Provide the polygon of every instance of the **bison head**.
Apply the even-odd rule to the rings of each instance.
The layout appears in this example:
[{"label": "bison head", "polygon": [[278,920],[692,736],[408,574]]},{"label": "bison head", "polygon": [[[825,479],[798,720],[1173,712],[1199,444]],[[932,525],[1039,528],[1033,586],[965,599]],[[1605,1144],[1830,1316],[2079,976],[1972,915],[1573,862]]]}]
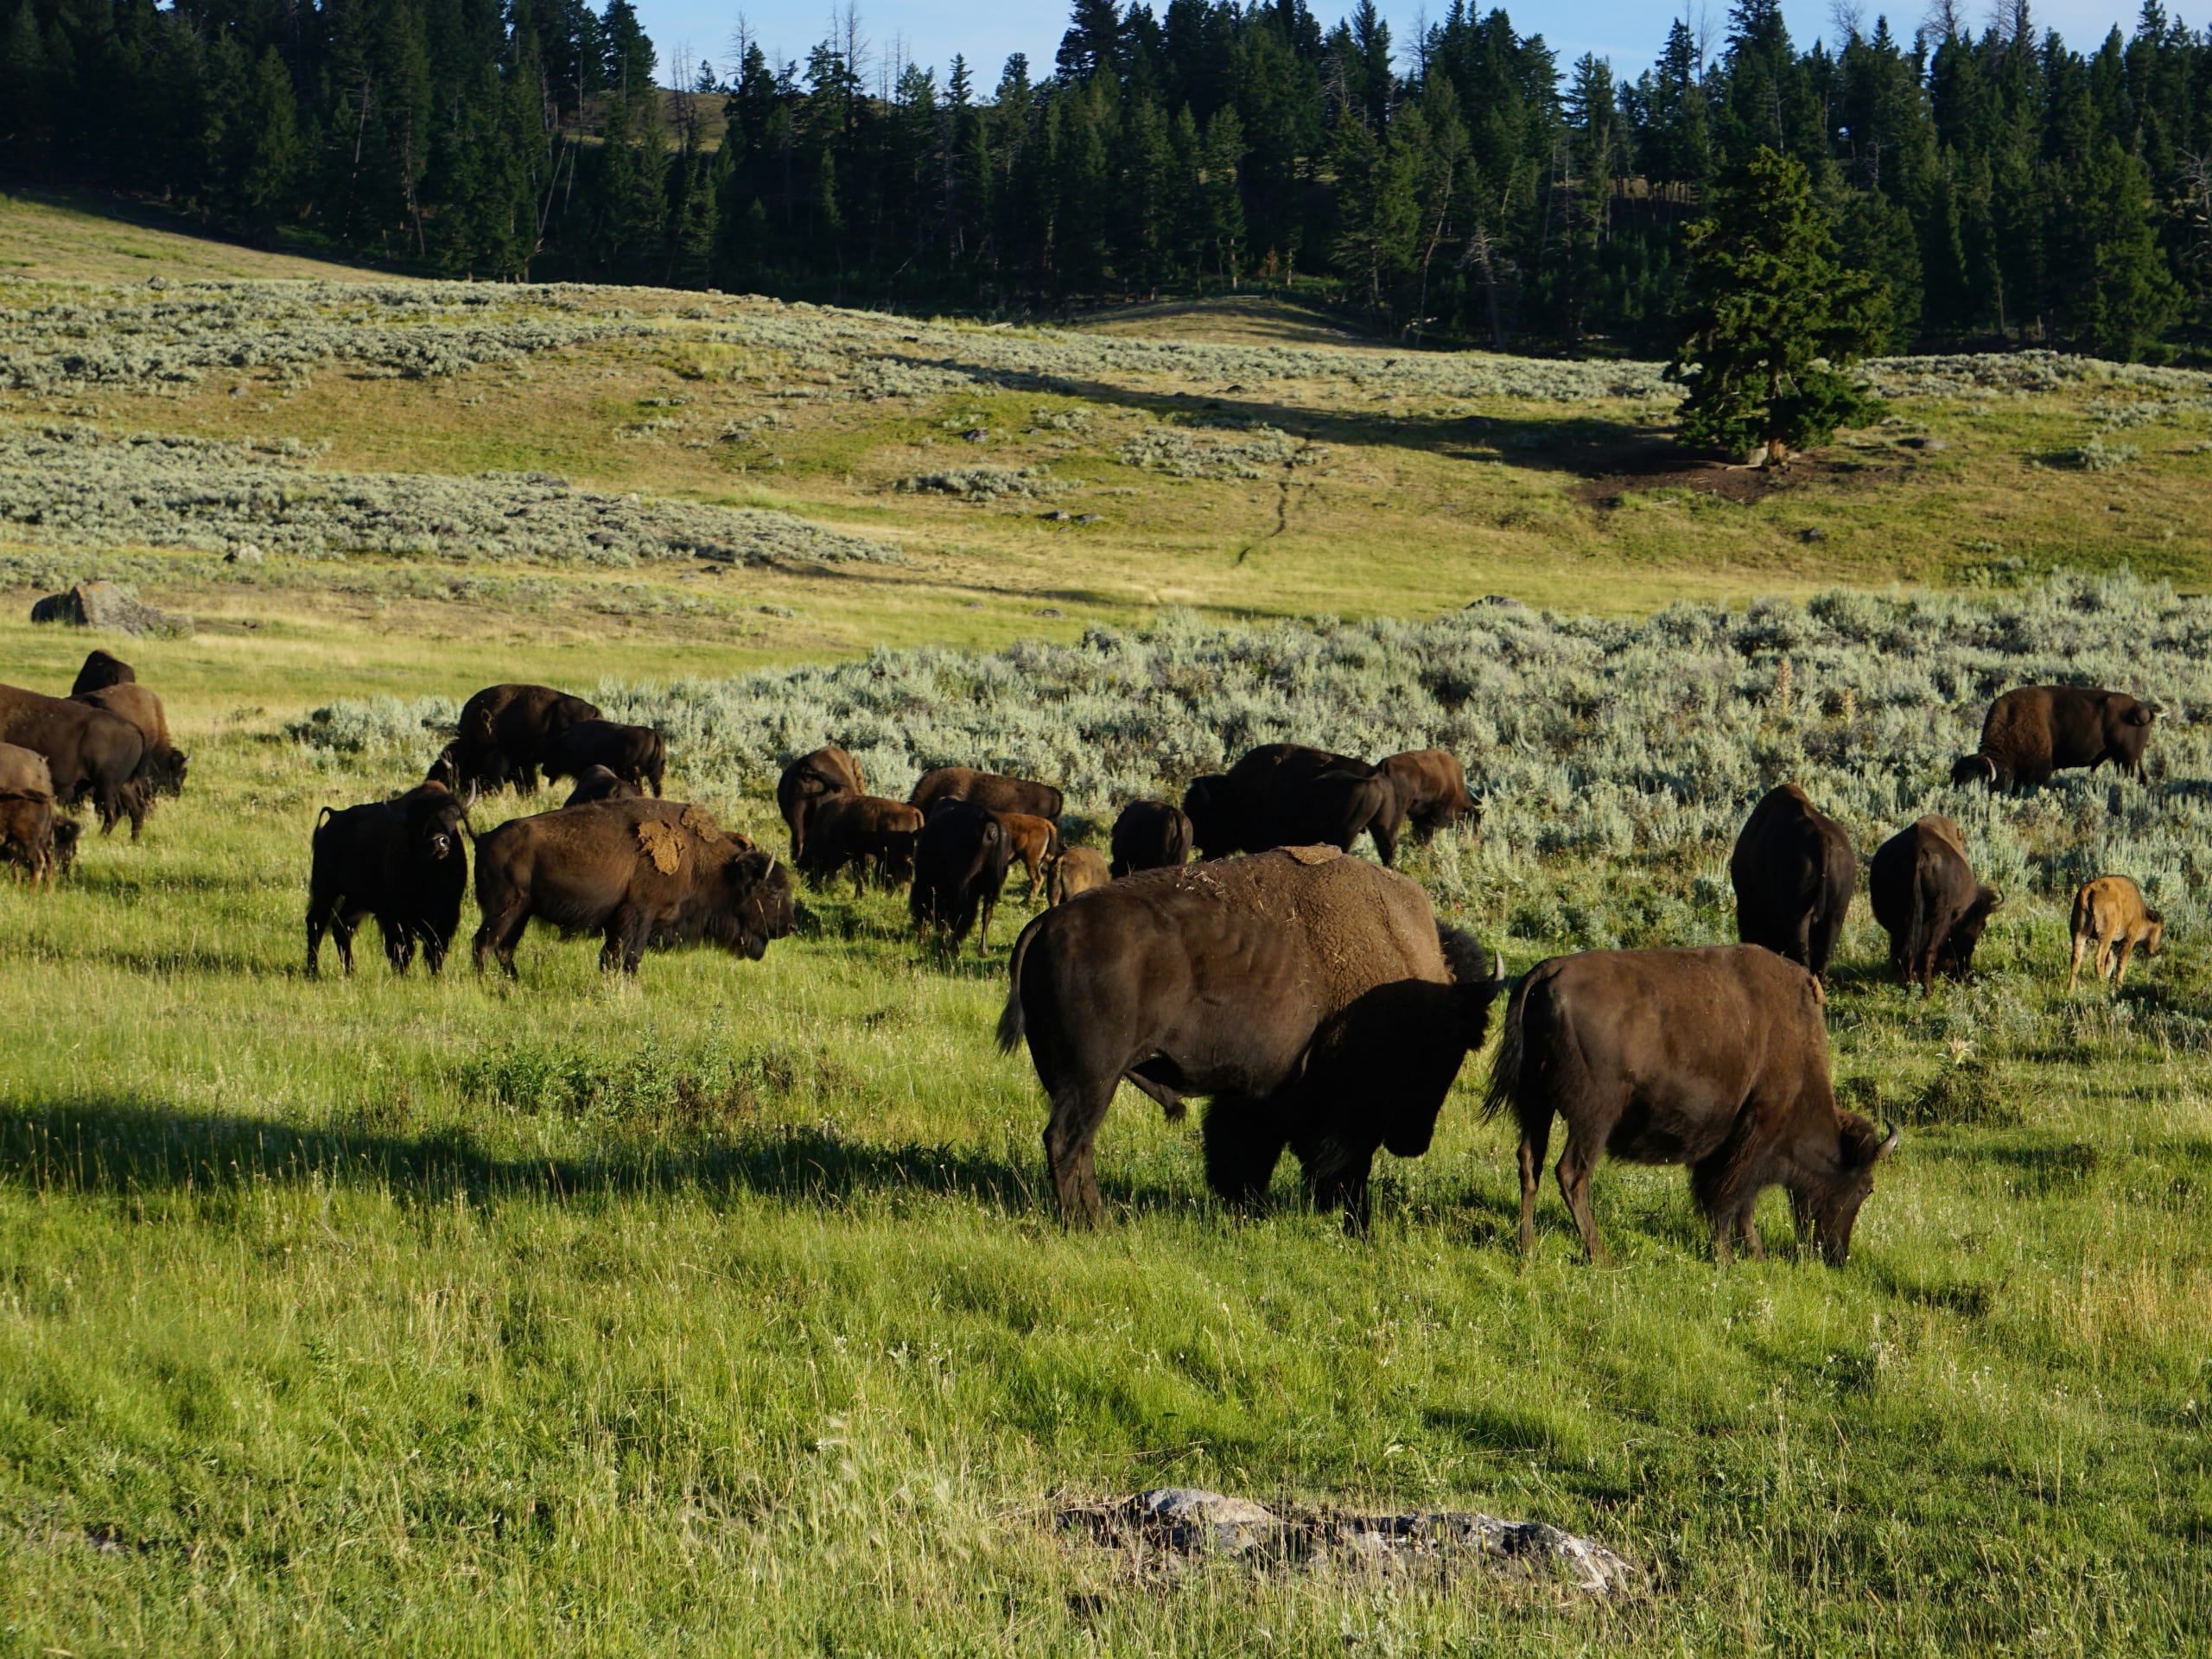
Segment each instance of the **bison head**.
[{"label": "bison head", "polygon": [[55,874],[66,874],[73,868],[82,826],[74,821],[65,817],[57,817],[53,827],[52,868]]},{"label": "bison head", "polygon": [[1951,770],[1951,780],[1955,785],[1963,786],[1980,783],[1993,791],[2005,786],[2011,782],[2010,770],[1984,751],[1960,758]]},{"label": "bison head", "polygon": [[771,940],[789,937],[794,927],[793,887],[789,871],[774,855],[733,843],[714,874],[721,887],[705,928],[706,935],[721,947],[750,960],[760,960]]},{"label": "bison head", "polygon": [[1241,819],[1229,779],[1224,774],[1205,774],[1194,779],[1183,796],[1182,810],[1192,823],[1194,842],[1202,858],[1213,859],[1236,854],[1242,848]]},{"label": "bison head", "polygon": [[2145,931],[2142,944],[2147,955],[2155,957],[2162,953],[2164,925],[2162,916],[2157,912],[2145,909]]},{"label": "bison head", "polygon": [[1896,1150],[1901,1133],[1892,1127],[1885,1135],[1865,1117],[1854,1113],[1839,1113],[1833,1142],[1799,1149],[1795,1174],[1786,1181],[1800,1242],[1815,1243],[1830,1266],[1841,1266],[1847,1259],[1856,1217],[1872,1188],[1875,1166]]},{"label": "bison head", "polygon": [[1993,912],[2005,903],[2004,895],[1998,890],[1983,885],[1978,888],[1975,898],[1946,936],[1937,955],[1936,968],[1954,978],[1963,980],[1970,969],[1973,955]]},{"label": "bison head", "polygon": [[439,862],[461,851],[466,816],[461,802],[442,784],[425,783],[404,797],[407,843],[414,856],[425,862]]}]

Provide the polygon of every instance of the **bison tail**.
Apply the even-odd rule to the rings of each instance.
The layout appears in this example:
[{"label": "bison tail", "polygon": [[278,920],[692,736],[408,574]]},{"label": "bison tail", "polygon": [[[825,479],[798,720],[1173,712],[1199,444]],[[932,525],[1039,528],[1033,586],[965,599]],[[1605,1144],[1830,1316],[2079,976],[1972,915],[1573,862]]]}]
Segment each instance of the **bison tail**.
[{"label": "bison tail", "polygon": [[1031,921],[1020,934],[1011,953],[1009,963],[1009,984],[1007,998],[996,1028],[996,1045],[1001,1053],[1011,1053],[1024,1035],[1025,1016],[1021,991],[1022,971],[1026,951],[1048,911]]},{"label": "bison tail", "polygon": [[1523,1030],[1528,979],[1524,978],[1511,997],[1503,1027],[1501,1039],[1478,1108],[1478,1116],[1485,1122],[1493,1121],[1517,1107],[1524,1060]]},{"label": "bison tail", "polygon": [[337,809],[325,804],[321,809],[317,816],[314,828],[317,832],[335,815]]}]

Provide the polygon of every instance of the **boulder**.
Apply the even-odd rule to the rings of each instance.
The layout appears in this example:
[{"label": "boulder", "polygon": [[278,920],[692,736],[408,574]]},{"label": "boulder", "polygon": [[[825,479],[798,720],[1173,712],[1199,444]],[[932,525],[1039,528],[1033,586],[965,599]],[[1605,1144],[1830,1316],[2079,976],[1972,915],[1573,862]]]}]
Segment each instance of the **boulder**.
[{"label": "boulder", "polygon": [[189,637],[194,630],[190,618],[162,613],[110,582],[98,581],[77,584],[69,590],[39,600],[32,607],[29,620],[35,623],[57,623],[122,632],[136,637]]}]

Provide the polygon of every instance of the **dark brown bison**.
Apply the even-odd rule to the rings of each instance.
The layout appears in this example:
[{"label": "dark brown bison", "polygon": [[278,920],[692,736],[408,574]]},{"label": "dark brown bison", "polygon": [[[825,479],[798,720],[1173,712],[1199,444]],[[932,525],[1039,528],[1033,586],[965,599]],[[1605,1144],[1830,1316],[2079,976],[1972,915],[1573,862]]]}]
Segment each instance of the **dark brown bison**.
[{"label": "dark brown bison", "polygon": [[1481,808],[1471,791],[1461,763],[1449,753],[1438,748],[1395,753],[1376,764],[1376,772],[1389,780],[1397,797],[1402,818],[1423,839],[1465,818],[1479,828]]},{"label": "dark brown bison", "polygon": [[[1195,842],[1203,858],[1216,859],[1243,852],[1259,852],[1284,844],[1303,844],[1289,821],[1294,805],[1314,782],[1330,772],[1365,777],[1375,770],[1363,760],[1294,743],[1274,743],[1249,749],[1226,773],[1202,775],[1186,790],[1182,805],[1192,825]],[[1307,803],[1308,812],[1320,810]]]},{"label": "dark brown bison", "polygon": [[0,790],[11,793],[37,795],[51,798],[54,796],[53,773],[43,753],[12,743],[0,743]]},{"label": "dark brown bison", "polygon": [[1870,898],[1875,918],[1891,938],[1891,970],[1905,987],[1917,982],[1926,995],[1936,971],[1963,981],[1970,969],[1973,954],[1993,912],[2004,903],[2002,893],[1979,882],[1967,859],[1960,827],[1948,817],[1929,814],[1884,842],[1873,856],[1869,871]]},{"label": "dark brown bison", "polygon": [[375,916],[393,973],[406,973],[419,944],[429,972],[438,973],[455,934],[467,883],[466,818],[461,802],[442,785],[428,782],[395,798],[340,809],[323,807],[313,834],[309,902],[306,915],[306,973],[317,976],[321,939],[327,928],[345,973],[353,970],[353,935],[365,916]]},{"label": "dark brown bison", "polygon": [[828,747],[802,755],[787,765],[778,781],[777,796],[779,811],[790,830],[791,857],[795,864],[804,859],[810,820],[823,801],[840,795],[861,796],[868,792],[859,764],[842,747]]},{"label": "dark brown bison", "polygon": [[144,775],[145,742],[137,726],[103,709],[15,687],[0,686],[0,741],[35,751],[48,761],[56,804],[65,809],[88,799],[93,804],[104,835],[125,816],[130,818],[134,840],[138,837],[152,800]]},{"label": "dark brown bison", "polygon": [[1051,785],[967,767],[943,766],[925,773],[910,793],[909,802],[927,816],[936,803],[945,800],[967,800],[1001,813],[1020,813],[1057,822],[1065,805],[1061,791]]},{"label": "dark brown bison", "polygon": [[1378,773],[1331,770],[1303,783],[1284,788],[1274,831],[1281,845],[1331,845],[1348,853],[1361,833],[1369,834],[1384,866],[1393,866],[1402,815],[1398,796],[1389,779]]},{"label": "dark brown bison", "polygon": [[576,778],[575,785],[563,804],[567,806],[575,806],[602,799],[633,799],[642,798],[643,791],[633,784],[618,776],[604,766],[594,765],[586,767]]},{"label": "dark brown bison", "polygon": [[1180,808],[1162,800],[1141,799],[1129,803],[1116,818],[1110,835],[1110,875],[1116,879],[1141,870],[1178,867],[1188,861],[1195,841],[1191,821]]},{"label": "dark brown bison", "polygon": [[88,691],[73,693],[72,700],[100,709],[128,721],[138,729],[146,747],[142,777],[154,793],[181,796],[188,769],[188,755],[174,748],[163,706],[157,694],[135,681],[121,681]]},{"label": "dark brown bison", "polygon": [[54,836],[59,817],[51,794],[0,791],[0,861],[22,869],[35,886],[47,884],[55,872]]},{"label": "dark brown bison", "polygon": [[73,698],[114,685],[135,683],[137,676],[131,665],[103,649],[95,649],[89,653],[80,668],[69,693]]},{"label": "dark brown bison", "polygon": [[1437,1114],[1467,1052],[1479,1045],[1503,978],[1465,936],[1439,927],[1422,891],[1409,880],[1326,849],[1290,849],[1227,861],[1137,873],[1043,913],[1017,939],[998,1042],[1008,1052],[1023,1036],[1052,1105],[1044,1147],[1064,1217],[1092,1222],[1103,1213],[1091,1152],[1097,1129],[1122,1077],[1175,1110],[1184,1095],[1211,1096],[1204,1127],[1208,1181],[1224,1198],[1244,1203],[1263,1192],[1286,1146],[1298,1156],[1315,1202],[1363,1218],[1370,1162],[1378,1147],[1410,1158],[1427,1148]]},{"label": "dark brown bison", "polygon": [[1820,811],[1799,785],[1786,784],[1771,790],[1758,803],[1739,836],[1731,860],[1730,873],[1736,896],[1739,940],[1766,947],[1824,979],[1841,934],[1857,878],[1857,859],[1842,827]]},{"label": "dark brown bison", "polygon": [[971,799],[941,799],[927,812],[916,847],[914,877],[909,897],[910,912],[918,931],[936,927],[956,951],[980,916],[979,955],[988,951],[988,930],[1013,857],[1013,840],[1003,817]]},{"label": "dark brown bison", "polygon": [[1001,812],[1010,839],[1013,858],[1023,866],[1028,880],[1027,899],[1033,905],[1044,892],[1050,867],[1060,855],[1062,846],[1058,828],[1052,820],[1025,813]]},{"label": "dark brown bison", "polygon": [[594,703],[547,686],[525,683],[503,683],[479,690],[462,707],[454,739],[441,756],[430,776],[466,798],[511,786],[524,793],[535,791],[549,741],[582,721],[600,719],[601,712]]},{"label": "dark brown bison", "polygon": [[2047,785],[2055,770],[2097,766],[2108,760],[2139,782],[2148,782],[2143,756],[2160,706],[2123,693],[2083,687],[2028,686],[2008,690],[1995,700],[1987,713],[1978,751],[1956,761],[1951,774],[1955,784],[1983,783],[1994,791]]},{"label": "dark brown bison", "polygon": [[549,781],[564,777],[579,779],[593,766],[601,766],[642,791],[649,785],[655,798],[662,795],[666,750],[662,734],[653,728],[594,718],[578,721],[545,740],[541,760]]},{"label": "dark brown bison", "polygon": [[[2082,884],[2074,898],[2070,922],[2072,940],[2068,991],[2074,990],[2084,955],[2094,946],[2094,967],[2101,984],[2109,975],[2115,994],[2120,988],[2132,954],[2139,945],[2147,957],[2159,956],[2164,947],[2164,922],[2158,912],[2148,907],[2136,882],[2125,876],[2103,876]],[[2113,971],[2113,951],[2118,946],[2118,973]]]},{"label": "dark brown bison", "polygon": [[1808,971],[1758,945],[1594,952],[1545,960],[1523,978],[1512,997],[1482,1109],[1491,1118],[1510,1110],[1519,1125],[1522,1249],[1533,1250],[1535,1203],[1554,1118],[1564,1120],[1568,1141],[1555,1170],[1560,1191],[1593,1262],[1609,1260],[1591,1212],[1588,1183],[1600,1156],[1691,1167],[1693,1196],[1713,1229],[1716,1255],[1727,1262],[1736,1232],[1755,1256],[1764,1254],[1752,1217],[1759,1193],[1776,1184],[1788,1190],[1801,1244],[1816,1243],[1830,1263],[1841,1264],[1876,1166],[1897,1143],[1859,1116],[1838,1109],[1832,1091],[1821,991]]},{"label": "dark brown bison", "polygon": [[752,961],[792,930],[794,909],[790,874],[774,856],[720,829],[705,809],[686,804],[641,799],[599,801],[510,821],[478,839],[476,891],[483,920],[474,938],[474,961],[480,972],[488,954],[514,979],[516,947],[533,916],[559,928],[565,938],[593,931],[604,936],[600,965],[634,976],[645,947],[706,941]]},{"label": "dark brown bison", "polygon": [[872,870],[880,882],[894,887],[912,879],[917,843],[923,827],[923,814],[905,802],[864,795],[840,794],[822,798],[813,812],[800,873],[824,886],[846,869],[851,871],[856,897],[864,890],[866,879]]},{"label": "dark brown bison", "polygon": [[1084,847],[1065,848],[1052,867],[1048,899],[1052,906],[1061,905],[1085,892],[1106,886],[1114,878],[1106,858],[1094,849]]}]

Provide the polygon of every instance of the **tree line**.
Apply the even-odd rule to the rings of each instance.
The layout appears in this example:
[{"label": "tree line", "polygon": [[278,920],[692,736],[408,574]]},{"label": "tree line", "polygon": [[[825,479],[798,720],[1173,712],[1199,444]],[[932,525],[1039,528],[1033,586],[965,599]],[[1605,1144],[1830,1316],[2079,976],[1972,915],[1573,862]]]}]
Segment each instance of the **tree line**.
[{"label": "tree line", "polygon": [[1977,33],[1945,3],[1911,38],[1842,16],[1842,46],[1794,44],[1777,0],[1738,0],[1717,39],[1675,22],[1656,62],[1630,78],[1592,55],[1563,67],[1541,37],[1460,0],[1402,49],[1369,0],[1325,29],[1303,0],[1079,0],[1050,71],[1014,55],[987,87],[960,56],[944,72],[872,53],[853,10],[800,60],[775,61],[740,27],[730,66],[680,65],[669,87],[629,0],[0,0],[0,165],[14,175],[154,194],[247,238],[299,227],[340,248],[456,276],[646,282],[886,305],[998,309],[1264,286],[1296,287],[1357,309],[1410,340],[1523,349],[1668,351],[1687,311],[1683,232],[1764,149],[1801,164],[1843,266],[1887,288],[1887,345],[2038,344],[2132,359],[2212,345],[2212,31],[2192,33],[2147,0],[2132,36],[2116,29],[2088,55],[2032,27],[2025,0]]}]

